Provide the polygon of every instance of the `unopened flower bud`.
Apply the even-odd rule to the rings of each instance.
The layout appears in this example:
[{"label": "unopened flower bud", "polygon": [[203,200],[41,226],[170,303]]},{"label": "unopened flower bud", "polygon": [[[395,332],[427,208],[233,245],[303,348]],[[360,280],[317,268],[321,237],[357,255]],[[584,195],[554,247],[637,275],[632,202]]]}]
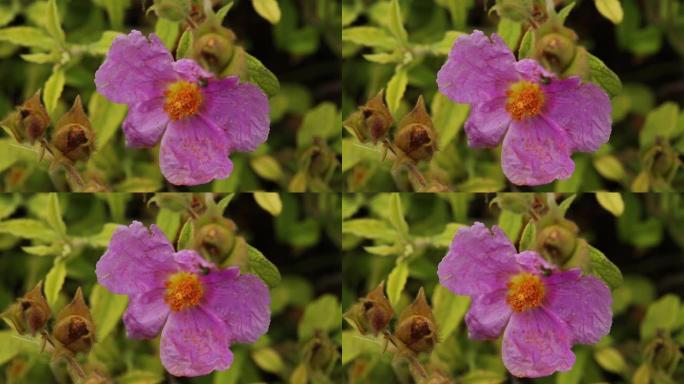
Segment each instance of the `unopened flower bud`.
[{"label": "unopened flower bud", "polygon": [[32,144],[44,135],[46,129],[50,123],[50,118],[40,99],[40,89],[34,95],[20,106],[19,109],[22,125],[27,137]]},{"label": "unopened flower bud", "polygon": [[300,159],[300,169],[307,169],[309,174],[314,177],[323,177],[331,171],[331,167],[335,167],[337,164],[335,153],[323,142],[317,142],[303,153]]},{"label": "unopened flower bud", "polygon": [[81,288],[79,286],[71,303],[64,307],[57,316],[56,324],[53,330],[53,335],[65,348],[73,353],[88,353],[92,347],[95,341],[95,327],[89,309],[84,300]]},{"label": "unopened flower bud", "polygon": [[676,169],[679,164],[679,157],[678,155],[667,142],[659,142],[645,152],[643,157],[643,161],[645,168],[649,173],[652,176],[656,178],[667,178]]},{"label": "unopened flower bud", "polygon": [[429,353],[434,347],[437,341],[437,334],[436,323],[431,308],[427,302],[423,288],[421,288],[414,302],[409,306],[403,310],[397,323],[398,325],[395,331],[396,336],[407,348],[416,353],[425,352]]},{"label": "unopened flower bud", "polygon": [[537,45],[537,54],[542,64],[548,69],[558,74],[563,73],[568,66],[573,62],[576,52],[576,42],[571,38],[563,34],[557,33],[549,33],[541,38]]},{"label": "unopened flower bud", "polygon": [[206,258],[218,264],[219,264],[229,256],[235,245],[235,232],[237,228],[235,224],[231,220],[221,217],[217,217],[213,221],[202,225],[200,221],[197,224],[201,225],[196,232],[195,239],[195,243],[200,253]]},{"label": "unopened flower bud", "polygon": [[90,122],[83,109],[80,97],[78,95],[71,109],[57,122],[54,135],[52,139],[52,144],[67,158],[75,162],[81,160],[87,160],[94,148],[94,134]]},{"label": "unopened flower bud", "polygon": [[321,333],[317,335],[304,346],[304,360],[311,369],[318,370],[324,370],[337,360],[338,355],[336,346],[331,341],[326,334]]},{"label": "unopened flower bud", "polygon": [[432,121],[426,110],[422,96],[420,96],[413,110],[404,117],[399,124],[399,131],[395,139],[395,145],[405,153],[408,157],[417,162],[422,160],[429,161],[437,149],[436,139]]},{"label": "unopened flower bud", "polygon": [[367,102],[361,109],[363,115],[366,128],[374,145],[379,140],[383,139],[386,135],[393,122],[392,116],[383,99],[384,90],[380,90],[378,94]]},{"label": "unopened flower bud", "polygon": [[45,298],[42,293],[42,280],[30,291],[24,296],[18,299],[16,303],[12,304],[8,310],[4,312],[1,316],[9,320],[19,334],[24,334],[29,332],[33,335],[44,328],[51,316],[51,310]]},{"label": "unopened flower bud", "polygon": [[231,30],[221,26],[213,24],[209,19],[194,32],[194,43],[192,51],[192,57],[209,70],[218,74],[222,73],[231,63],[235,55],[236,48],[235,44],[236,36]]},{"label": "unopened flower bud", "polygon": [[384,281],[379,286],[367,294],[367,296],[359,300],[350,310],[345,313],[345,317],[354,323],[354,324],[361,334],[371,334],[376,335],[387,327],[394,314],[392,307],[384,292]]},{"label": "unopened flower bud", "polygon": [[191,0],[154,0],[154,4],[152,8],[159,17],[173,21],[178,22],[185,20],[190,15],[191,9]]},{"label": "unopened flower bud", "polygon": [[651,363],[654,368],[659,369],[668,370],[674,362],[679,360],[679,346],[668,336],[664,335],[660,335],[647,344],[644,350],[644,355],[647,361]]},{"label": "unopened flower bud", "polygon": [[575,224],[566,220],[559,224],[553,224],[541,230],[537,237],[536,242],[538,250],[546,259],[555,264],[561,266],[573,256],[577,243],[577,236],[578,230]]}]

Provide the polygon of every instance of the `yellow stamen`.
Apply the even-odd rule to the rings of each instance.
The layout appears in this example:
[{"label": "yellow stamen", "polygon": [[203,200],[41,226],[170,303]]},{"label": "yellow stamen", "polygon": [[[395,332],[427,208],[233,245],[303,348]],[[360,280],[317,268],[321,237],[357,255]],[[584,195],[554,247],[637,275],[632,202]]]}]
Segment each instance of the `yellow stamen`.
[{"label": "yellow stamen", "polygon": [[546,293],[544,285],[539,276],[533,275],[529,273],[521,273],[512,277],[507,285],[509,290],[506,301],[515,312],[521,312],[538,307],[541,305]]},{"label": "yellow stamen", "polygon": [[166,288],[165,301],[173,311],[179,311],[197,306],[203,296],[203,288],[196,274],[185,272],[179,272],[170,276],[170,277],[165,284]]},{"label": "yellow stamen", "polygon": [[537,116],[541,111],[545,103],[544,93],[538,84],[530,82],[525,80],[521,80],[513,84],[506,93],[508,99],[505,108],[515,120],[519,121],[531,117]]},{"label": "yellow stamen", "polygon": [[192,83],[185,81],[178,81],[178,82],[171,84],[164,93],[166,100],[164,104],[164,109],[171,119],[176,120],[180,120],[186,117],[192,116],[198,112],[203,102],[203,97],[200,89],[197,84]]}]

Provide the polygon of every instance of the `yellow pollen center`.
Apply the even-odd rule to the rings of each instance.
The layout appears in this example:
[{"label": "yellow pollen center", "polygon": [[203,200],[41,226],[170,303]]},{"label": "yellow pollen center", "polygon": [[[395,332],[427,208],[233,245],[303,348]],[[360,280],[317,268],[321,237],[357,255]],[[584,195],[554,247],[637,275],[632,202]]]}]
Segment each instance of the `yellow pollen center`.
[{"label": "yellow pollen center", "polygon": [[198,277],[196,274],[185,272],[179,272],[170,276],[170,278],[165,282],[166,292],[164,299],[165,301],[173,311],[179,311],[197,306],[199,303],[203,295],[203,289]]},{"label": "yellow pollen center", "polygon": [[178,82],[171,84],[164,93],[166,100],[164,104],[164,109],[171,119],[178,120],[191,116],[197,113],[203,102],[203,97],[198,85],[196,84],[185,81],[178,81]]},{"label": "yellow pollen center", "polygon": [[523,80],[512,84],[506,94],[508,97],[505,108],[513,118],[518,121],[538,115],[541,111],[545,103],[544,93],[538,84]]},{"label": "yellow pollen center", "polygon": [[541,305],[545,295],[545,287],[539,276],[534,275],[527,273],[521,273],[512,277],[507,285],[508,287],[508,293],[506,301],[515,312],[521,312],[538,307]]}]

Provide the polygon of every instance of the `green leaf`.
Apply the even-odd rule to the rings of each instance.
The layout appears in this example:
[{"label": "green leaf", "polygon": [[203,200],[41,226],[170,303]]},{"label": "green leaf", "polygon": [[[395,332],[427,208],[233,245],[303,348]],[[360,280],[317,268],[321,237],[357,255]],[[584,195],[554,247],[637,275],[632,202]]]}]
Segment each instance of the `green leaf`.
[{"label": "green leaf", "polygon": [[405,44],[408,42],[408,37],[407,32],[404,27],[402,19],[401,11],[398,0],[391,0],[390,5],[389,17],[388,24],[390,32],[401,42]]},{"label": "green leaf", "polygon": [[628,369],[627,363],[621,353],[616,349],[612,347],[608,347],[602,348],[594,352],[594,357],[600,367],[609,372],[619,374],[625,373]]},{"label": "green leaf", "polygon": [[388,215],[389,221],[399,233],[403,238],[408,239],[409,235],[409,230],[408,225],[404,217],[404,214],[399,193],[391,193],[389,200],[389,210]]},{"label": "green leaf", "polygon": [[680,307],[680,298],[673,294],[666,294],[648,307],[646,314],[641,324],[640,333],[642,341],[647,341],[656,336],[658,331],[670,332],[675,325]]},{"label": "green leaf", "polygon": [[392,306],[396,307],[407,281],[409,273],[408,263],[403,259],[399,259],[387,279],[387,292],[388,298]]},{"label": "green leaf", "polygon": [[446,31],[444,37],[438,42],[434,43],[430,46],[430,50],[434,53],[440,55],[448,55],[451,50],[456,39],[466,34],[459,31]]},{"label": "green leaf", "polygon": [[408,76],[406,68],[402,66],[398,66],[392,78],[388,81],[387,90],[385,96],[387,105],[393,115],[397,112],[400,103],[405,93],[408,82]]},{"label": "green leaf", "polygon": [[363,54],[363,57],[367,60],[371,62],[382,64],[399,63],[403,61],[404,57],[400,51],[396,51],[391,53],[383,53]]},{"label": "green leaf", "polygon": [[55,0],[48,0],[48,6],[47,21],[46,28],[49,34],[62,46],[65,42],[65,35],[61,25],[59,13]]},{"label": "green leaf", "polygon": [[37,28],[24,26],[17,26],[15,27],[11,27],[0,29],[0,42],[7,42],[14,45],[39,48],[45,50],[51,50],[54,44],[54,40],[42,30]]},{"label": "green leaf", "polygon": [[130,0],[94,0],[94,3],[102,7],[106,10],[111,24],[114,29],[121,29],[123,26],[123,22],[126,10],[130,5]]},{"label": "green leaf", "polygon": [[365,26],[358,27],[352,27],[343,29],[342,34],[342,42],[348,42],[363,46],[379,48],[386,50],[392,50],[398,46],[396,39],[394,38],[383,29],[375,27]]},{"label": "green leaf", "polygon": [[62,213],[60,207],[58,195],[55,193],[50,193],[48,196],[48,201],[46,217],[48,223],[62,238],[66,238],[66,226],[62,218]]},{"label": "green leaf", "polygon": [[498,222],[498,226],[502,229],[507,236],[514,244],[517,240],[521,230],[522,230],[523,215],[506,210],[502,210],[499,216]]},{"label": "green leaf", "polygon": [[[280,89],[280,85],[277,77],[256,58],[252,55],[246,54],[246,58],[247,70],[249,75],[250,81],[256,84],[270,97],[276,95]],[[179,52],[180,50],[180,42],[179,44]]]},{"label": "green leaf", "polygon": [[276,24],[280,21],[281,17],[281,11],[277,1],[275,0],[252,0],[252,4],[256,12],[262,17],[268,21],[272,24]]},{"label": "green leaf", "polygon": [[62,245],[59,243],[54,243],[50,245],[44,245],[26,246],[22,247],[22,250],[27,253],[32,255],[39,256],[57,255],[61,253],[63,249]]},{"label": "green leaf", "polygon": [[[187,28],[182,34],[179,41],[176,51],[176,58],[177,60],[188,56],[194,43],[194,37],[191,29]],[[249,58],[249,55],[246,57]]]},{"label": "green leaf", "polygon": [[648,113],[646,120],[639,134],[639,144],[642,149],[648,148],[655,144],[658,137],[660,137],[666,140],[669,139],[676,128],[679,111],[679,106],[673,102],[665,102],[657,108]]},{"label": "green leaf", "polygon": [[279,353],[274,349],[269,347],[265,347],[252,351],[251,356],[257,366],[263,370],[267,372],[275,374],[279,374],[285,370],[285,364]]},{"label": "green leaf", "polygon": [[536,36],[533,28],[529,28],[523,36],[518,53],[518,59],[522,59],[527,57],[531,55],[533,51],[533,49],[536,44]]},{"label": "green leaf", "polygon": [[65,81],[65,76],[64,72],[62,68],[57,68],[48,79],[45,84],[43,95],[43,101],[47,110],[49,114],[52,114],[62,93],[64,87]]},{"label": "green leaf", "polygon": [[624,203],[622,197],[620,193],[614,192],[597,192],[595,196],[599,204],[605,209],[617,217],[621,216],[624,211]]},{"label": "green leaf", "polygon": [[257,204],[262,208],[268,212],[273,216],[277,216],[281,213],[282,209],[282,202],[278,193],[274,192],[254,192],[253,196]]},{"label": "green leaf", "polygon": [[55,258],[53,266],[47,274],[45,280],[45,287],[44,287],[46,299],[50,307],[54,308],[56,302],[65,280],[66,276],[66,265],[63,258]]},{"label": "green leaf", "polygon": [[104,248],[108,246],[112,236],[115,230],[121,226],[121,225],[114,223],[105,223],[102,228],[102,229],[98,234],[88,237],[87,241],[90,246],[98,248]]},{"label": "green leaf", "polygon": [[433,311],[437,325],[438,333],[440,340],[445,340],[450,336],[453,331],[457,329],[470,305],[470,297],[466,296],[455,295],[438,283],[435,287],[432,297]]},{"label": "green leaf", "polygon": [[622,7],[619,0],[595,0],[595,5],[600,14],[610,21],[615,24],[621,23],[624,15]]},{"label": "green leaf", "polygon": [[498,24],[497,28],[497,32],[501,37],[509,48],[513,51],[517,46],[519,40],[522,33],[522,23],[506,18],[501,18]]},{"label": "green leaf", "polygon": [[458,134],[461,130],[469,114],[470,108],[470,104],[464,104],[454,103],[441,93],[436,93],[431,104],[432,118],[435,129],[437,132],[438,148],[446,148]]},{"label": "green leaf", "polygon": [[12,22],[21,8],[20,3],[16,0],[11,0],[10,4],[4,4],[0,5],[0,28]]},{"label": "green leaf", "polygon": [[43,64],[55,62],[60,59],[59,55],[55,52],[51,53],[41,53],[23,54],[19,56],[26,61],[39,64]]},{"label": "green leaf", "polygon": [[599,85],[612,97],[621,93],[622,85],[620,78],[598,58],[592,54],[588,54],[588,62],[592,81]]},{"label": "green leaf", "polygon": [[600,174],[607,179],[614,181],[620,181],[626,178],[626,172],[622,164],[615,156],[609,154],[594,158],[593,161],[594,166],[599,174]]},{"label": "green leaf", "polygon": [[182,227],[180,233],[177,244],[177,249],[191,249],[193,245],[194,233],[194,220],[187,220]]},{"label": "green leaf", "polygon": [[317,137],[325,140],[340,135],[341,116],[338,112],[336,105],[330,102],[322,102],[314,108],[307,112],[297,133],[297,148],[306,148],[312,145]]},{"label": "green leaf", "polygon": [[230,203],[235,196],[235,193],[230,193],[225,196],[217,203],[217,207],[221,215],[223,215],[223,214]]},{"label": "green leaf", "polygon": [[115,382],[118,384],[156,384],[161,383],[165,380],[162,374],[163,373],[136,369],[128,371],[122,375],[116,378]]},{"label": "green leaf", "polygon": [[536,233],[536,225],[533,220],[529,220],[522,233],[519,244],[519,252],[526,250],[531,250],[535,247]]},{"label": "green leaf", "polygon": [[590,245],[588,245],[591,269],[593,273],[605,281],[610,288],[613,289],[621,285],[623,280],[622,274],[618,267],[609,260],[602,252]]},{"label": "green leaf", "polygon": [[452,242],[455,235],[460,228],[465,227],[465,225],[457,223],[448,223],[443,231],[439,234],[431,238],[431,243],[437,247],[448,248]]},{"label": "green leaf", "polygon": [[233,0],[230,0],[230,1],[219,9],[216,13],[217,19],[218,19],[218,23],[221,24],[230,10],[233,6],[234,4]]},{"label": "green leaf", "polygon": [[329,332],[334,330],[338,330],[341,326],[341,320],[342,316],[341,309],[338,299],[334,296],[329,294],[324,294],[307,306],[298,325],[298,332],[299,340],[304,341],[314,336],[316,331]]},{"label": "green leaf", "polygon": [[387,242],[393,242],[398,239],[399,234],[384,221],[373,219],[366,218],[362,219],[355,219],[344,221],[342,224],[342,234],[349,234],[364,238],[383,240]]},{"label": "green leaf", "polygon": [[559,18],[562,24],[563,23],[564,23],[568,16],[575,6],[576,3],[574,1],[564,6],[558,13]]},{"label": "green leaf", "polygon": [[250,158],[250,164],[255,173],[264,179],[277,182],[281,180],[284,177],[282,169],[280,165],[272,156],[268,155],[263,155],[259,156]]},{"label": "green leaf", "polygon": [[119,36],[123,36],[123,34],[119,32],[113,31],[104,31],[101,37],[98,41],[91,43],[86,46],[89,53],[95,55],[105,55],[109,50],[114,39]]},{"label": "green leaf", "polygon": [[98,340],[104,340],[115,328],[122,316],[128,304],[128,297],[124,295],[117,295],[110,292],[99,284],[95,284],[92,289],[89,299],[91,314],[96,327],[96,335]]},{"label": "green leaf", "polygon": [[161,208],[158,213],[156,220],[156,224],[171,242],[174,240],[180,228],[181,218],[181,213],[169,209]]},{"label": "green leaf", "polygon": [[565,215],[577,196],[576,194],[571,194],[559,204],[559,210],[562,216],[566,216]]},{"label": "green leaf", "polygon": [[42,222],[34,219],[21,218],[19,219],[13,219],[1,222],[0,223],[0,233],[8,234],[19,238],[23,238],[35,240],[39,240],[46,243],[50,243],[58,239],[57,233]]},{"label": "green leaf", "polygon": [[247,245],[249,264],[251,270],[265,282],[271,288],[279,284],[281,279],[280,273],[277,267],[258,250],[250,245]]},{"label": "green leaf", "polygon": [[174,48],[176,40],[180,32],[180,23],[163,18],[158,18],[158,19],[155,25],[155,32],[160,39],[168,50],[172,50]]},{"label": "green leaf", "polygon": [[9,361],[20,352],[24,349],[23,346],[24,341],[21,340],[14,330],[2,330],[0,333],[0,365],[2,365]]},{"label": "green leaf", "polygon": [[97,147],[102,148],[107,144],[115,134],[121,125],[126,116],[128,108],[126,104],[119,104],[113,103],[97,92],[93,92],[89,101],[88,106],[89,118],[95,134]]}]

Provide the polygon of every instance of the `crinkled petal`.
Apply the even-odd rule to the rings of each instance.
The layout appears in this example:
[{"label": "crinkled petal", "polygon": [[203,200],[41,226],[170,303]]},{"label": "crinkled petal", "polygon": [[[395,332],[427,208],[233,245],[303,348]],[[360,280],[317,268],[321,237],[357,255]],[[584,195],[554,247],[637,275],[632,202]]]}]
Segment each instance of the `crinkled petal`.
[{"label": "crinkled petal", "polygon": [[134,221],[129,227],[122,226],[116,229],[111,239],[107,250],[96,264],[96,273],[98,282],[113,293],[130,295],[143,293],[163,286],[168,274],[175,271],[175,266],[173,260],[173,248],[164,234],[156,225],[152,225],[149,230],[138,221]]},{"label": "crinkled petal", "polygon": [[513,313],[504,333],[502,348],[502,356],[504,364],[511,373],[518,377],[538,377],[547,376],[557,371],[566,371],[571,369],[575,361],[575,356],[571,349],[571,335],[566,325],[552,313],[540,308],[532,310]]},{"label": "crinkled petal", "polygon": [[545,307],[556,315],[567,324],[574,337],[574,342],[592,344],[597,342],[610,331],[612,320],[612,299],[610,289],[603,281],[593,276],[582,276],[579,268],[567,271],[554,273],[544,280],[547,287],[547,293]]},{"label": "crinkled petal", "polygon": [[158,97],[139,103],[130,106],[127,117],[124,121],[122,126],[126,139],[127,145],[131,147],[150,147],[155,145],[159,140],[166,127],[169,122],[169,117],[163,108],[164,104],[164,98]]},{"label": "crinkled petal", "polygon": [[460,103],[481,103],[495,98],[504,96],[509,84],[518,79],[514,70],[515,58],[510,50],[497,34],[492,34],[490,38],[477,30],[469,35],[459,37],[455,42],[450,52],[447,60],[438,73],[437,82],[440,92],[446,95],[453,101]]},{"label": "crinkled petal", "polygon": [[174,259],[179,266],[181,270],[194,273],[199,274],[203,272],[203,270],[213,270],[217,268],[212,262],[208,261],[201,256],[194,250],[180,250],[174,254]]},{"label": "crinkled petal", "polygon": [[524,251],[514,256],[516,257],[516,261],[525,271],[539,275],[548,270],[554,270],[557,268],[551,264],[543,258],[535,251]]},{"label": "crinkled petal", "polygon": [[183,80],[190,82],[197,82],[201,79],[210,79],[215,76],[210,72],[201,67],[198,63],[193,60],[189,59],[181,59],[173,63],[173,69],[179,77]]},{"label": "crinkled petal", "polygon": [[210,121],[227,133],[230,151],[236,150],[245,152],[253,151],[267,139],[269,132],[269,105],[267,96],[259,87],[251,83],[239,83],[239,79],[234,76],[219,80],[213,80],[202,90],[205,97],[205,104],[202,114]]},{"label": "crinkled petal", "polygon": [[572,144],[566,133],[548,119],[541,117],[516,121],[512,123],[504,139],[502,151],[502,167],[505,175],[513,183],[519,185],[535,185],[546,184],[556,179],[564,179],[570,177],[574,170],[574,163],[570,157]]},{"label": "crinkled petal", "polygon": [[531,59],[523,59],[515,63],[515,68],[521,78],[532,82],[539,83],[544,78],[549,78],[553,79],[556,78],[555,74],[545,69],[538,61]]},{"label": "crinkled petal", "polygon": [[123,316],[123,320],[128,337],[134,339],[153,338],[159,333],[170,312],[168,305],[164,301],[165,289],[159,288],[140,294],[130,296],[128,307]]},{"label": "crinkled petal", "polygon": [[205,303],[228,327],[228,336],[231,342],[253,343],[268,330],[270,322],[270,297],[268,288],[264,282],[256,276],[251,274],[239,274],[239,269],[235,267],[210,273],[202,278],[202,282],[206,289]]},{"label": "crinkled petal", "polygon": [[95,74],[95,82],[98,92],[114,102],[119,103],[133,104],[145,101],[162,95],[167,84],[175,79],[172,69],[173,58],[161,41],[155,34],[150,34],[149,39],[135,29],[127,35],[117,37],[113,42],[103,63]]},{"label": "crinkled petal", "polygon": [[168,372],[175,376],[196,376],[205,375],[215,370],[225,370],[231,366],[233,359],[233,355],[229,348],[229,340],[225,324],[211,312],[201,306],[171,313],[162,332],[160,346],[161,361]]},{"label": "crinkled petal", "polygon": [[160,165],[163,174],[168,181],[176,185],[192,185],[203,184],[215,179],[227,178],[232,171],[233,165],[228,156],[228,146],[226,135],[212,123],[200,116],[171,122],[162,140],[160,152]]},{"label": "crinkled petal", "polygon": [[468,139],[468,143],[470,147],[493,147],[497,146],[511,123],[511,118],[509,114],[505,109],[506,98],[497,98],[491,100],[473,105],[469,116],[464,126]]},{"label": "crinkled petal", "polygon": [[544,114],[568,134],[575,150],[589,152],[595,151],[602,145],[608,141],[611,133],[611,124],[612,120],[611,113],[612,106],[608,95],[603,89],[592,83],[582,83],[578,76],[561,80],[554,80],[543,89],[547,95],[547,103]]},{"label": "crinkled petal", "polygon": [[511,275],[519,271],[514,259],[515,249],[510,241],[499,227],[493,226],[491,231],[481,223],[477,222],[472,226],[459,229],[454,238],[447,254],[438,265],[438,274],[440,283],[453,292],[462,295],[480,295],[504,288]]},{"label": "crinkled petal", "polygon": [[465,318],[468,329],[469,337],[473,339],[495,339],[501,334],[507,324],[512,312],[511,307],[506,303],[507,290],[503,289],[474,297],[469,310]]}]

